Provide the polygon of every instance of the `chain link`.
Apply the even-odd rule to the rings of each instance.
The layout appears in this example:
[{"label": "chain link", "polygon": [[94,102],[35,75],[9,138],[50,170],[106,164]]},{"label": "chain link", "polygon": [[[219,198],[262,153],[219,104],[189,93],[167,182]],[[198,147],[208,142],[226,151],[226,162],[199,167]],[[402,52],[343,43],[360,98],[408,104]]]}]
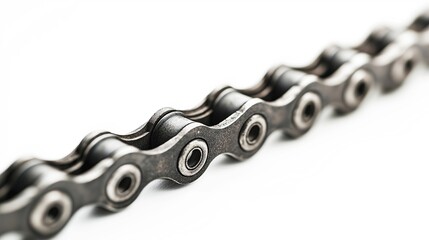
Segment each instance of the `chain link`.
[{"label": "chain link", "polygon": [[32,158],[17,161],[0,176],[0,235],[12,231],[19,232],[28,237],[47,238],[54,236],[63,228],[74,213],[83,206],[95,204],[111,211],[118,211],[130,205],[146,185],[157,179],[168,179],[181,184],[192,183],[203,174],[213,159],[222,154],[227,154],[238,160],[245,160],[257,152],[271,133],[280,130],[294,139],[309,131],[322,109],[329,105],[341,114],[349,113],[359,106],[371,88],[378,85],[383,91],[391,91],[399,87],[420,61],[429,66],[429,12],[421,15],[407,27],[402,29],[379,28],[373,31],[363,43],[355,47],[330,46],[312,63],[306,67],[296,68],[282,65],[271,69],[257,85],[248,89],[220,88],[212,92],[201,106],[191,110],[183,111],[171,109],[161,109],[144,125],[128,135],[118,135],[107,132],[90,133],[71,154],[57,161],[50,161]]}]

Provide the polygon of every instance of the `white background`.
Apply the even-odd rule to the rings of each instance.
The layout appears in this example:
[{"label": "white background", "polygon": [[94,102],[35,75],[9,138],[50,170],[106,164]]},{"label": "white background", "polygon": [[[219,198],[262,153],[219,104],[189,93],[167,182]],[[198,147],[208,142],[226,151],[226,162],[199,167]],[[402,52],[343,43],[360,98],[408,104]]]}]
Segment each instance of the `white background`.
[{"label": "white background", "polygon": [[[419,13],[429,6],[428,1],[337,1],[237,2],[227,1],[207,2],[119,1],[0,1],[0,147],[0,170],[4,171],[16,158],[29,155],[50,159],[60,158],[72,150],[86,134],[93,130],[105,129],[118,133],[125,133],[146,122],[155,111],[162,107],[185,109],[195,106],[215,87],[226,84],[246,88],[257,82],[271,66],[281,63],[296,65],[309,63],[328,44],[354,45],[363,40],[371,29],[381,24],[400,26],[407,24]],[[328,108],[310,132],[298,140],[287,140],[279,133],[273,134],[259,153],[247,161],[239,163],[225,157],[216,159],[205,174],[195,183],[180,187],[160,181],[150,184],[132,206],[117,214],[101,216],[92,206],[80,210],[56,239],[327,239],[429,239],[429,156],[428,152],[429,116],[429,71],[422,70],[413,74],[402,88],[390,94],[380,94],[374,91],[359,110],[347,116],[336,118]]]}]

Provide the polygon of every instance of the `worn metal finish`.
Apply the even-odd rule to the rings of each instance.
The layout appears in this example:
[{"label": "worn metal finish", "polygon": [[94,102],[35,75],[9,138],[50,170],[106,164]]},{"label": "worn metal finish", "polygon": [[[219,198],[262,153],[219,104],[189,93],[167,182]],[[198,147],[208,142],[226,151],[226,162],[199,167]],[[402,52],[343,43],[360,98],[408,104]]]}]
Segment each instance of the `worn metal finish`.
[{"label": "worn metal finish", "polygon": [[408,28],[393,30],[386,28],[377,29],[359,46],[347,48],[338,46],[330,46],[312,63],[305,67],[278,66],[270,70],[258,84],[248,89],[220,88],[212,92],[201,106],[191,110],[181,111],[167,108],[159,110],[146,124],[128,135],[118,135],[107,132],[90,133],[71,154],[57,161],[49,161],[38,159],[25,159],[16,162],[0,176],[0,235],[12,231],[21,232],[25,237],[50,238],[63,228],[74,213],[84,206],[94,204],[115,212],[124,208],[135,200],[143,188],[155,179],[169,179],[180,184],[190,183],[198,179],[218,155],[226,154],[238,160],[244,160],[255,154],[262,146],[267,137],[273,132],[279,130],[292,137],[298,137],[309,131],[321,110],[327,106],[331,106],[342,114],[355,110],[361,103],[371,88],[378,85],[383,91],[390,91],[400,86],[419,62],[429,63],[429,29],[428,12],[418,17]]},{"label": "worn metal finish", "polygon": [[239,143],[241,148],[245,151],[253,151],[259,147],[263,142],[266,136],[267,130],[267,124],[265,119],[262,115],[256,114],[248,119],[243,126],[239,136]]},{"label": "worn metal finish", "polygon": [[200,172],[206,163],[208,155],[208,148],[207,144],[204,140],[200,139],[196,139],[187,144],[184,148],[178,160],[178,168],[180,173],[185,176],[193,176]]}]

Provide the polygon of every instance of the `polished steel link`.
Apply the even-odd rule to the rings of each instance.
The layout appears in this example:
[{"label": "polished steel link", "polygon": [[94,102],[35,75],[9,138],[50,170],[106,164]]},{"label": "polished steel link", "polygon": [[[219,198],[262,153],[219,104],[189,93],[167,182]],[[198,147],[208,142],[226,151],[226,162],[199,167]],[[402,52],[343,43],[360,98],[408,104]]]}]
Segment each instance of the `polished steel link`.
[{"label": "polished steel link", "polygon": [[67,223],[74,213],[82,207],[94,204],[111,211],[118,211],[130,205],[146,185],[157,179],[168,179],[181,184],[191,183],[199,178],[218,155],[226,154],[238,160],[248,159],[258,151],[271,133],[280,130],[290,137],[296,138],[308,132],[316,121],[319,114],[327,106],[332,106],[339,114],[346,114],[356,109],[375,85],[387,92],[400,86],[412,70],[421,62],[429,66],[429,11],[420,16],[405,29],[377,28],[357,47],[330,46],[312,63],[305,67],[278,66],[270,70],[258,84],[248,89],[237,89],[226,86],[213,91],[202,105],[194,109],[183,111],[167,108],[159,110],[146,124],[128,135],[118,135],[107,132],[95,132],[88,135],[71,154],[57,161],[50,161],[32,158],[19,160],[10,166],[0,177],[0,235],[12,231],[18,232],[29,238],[50,238],[59,232]]}]

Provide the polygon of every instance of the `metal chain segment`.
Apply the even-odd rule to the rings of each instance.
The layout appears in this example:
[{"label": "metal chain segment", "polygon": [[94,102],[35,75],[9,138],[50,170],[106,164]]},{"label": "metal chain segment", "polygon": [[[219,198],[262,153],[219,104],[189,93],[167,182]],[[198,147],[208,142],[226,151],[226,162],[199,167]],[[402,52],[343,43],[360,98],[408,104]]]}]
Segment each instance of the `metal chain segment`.
[{"label": "metal chain segment", "polygon": [[99,132],[88,135],[71,154],[62,159],[55,161],[36,159],[24,159],[16,162],[0,176],[0,235],[12,231],[21,233],[26,237],[49,238],[58,233],[77,210],[86,205],[95,204],[111,211],[117,211],[126,207],[134,201],[145,186],[156,179],[168,179],[181,184],[191,183],[200,177],[217,156],[227,154],[238,160],[245,160],[255,154],[261,147],[268,136],[274,131],[281,130],[290,137],[298,137],[308,132],[324,107],[332,106],[340,113],[345,114],[357,108],[370,90],[376,84],[386,91],[394,90],[401,85],[409,73],[422,61],[429,65],[429,12],[421,15],[407,28],[400,30],[381,28],[373,31],[360,46],[349,48],[330,46],[309,66],[300,68],[281,66],[271,69],[259,83],[252,88],[241,90],[230,87],[223,87],[213,91],[202,105],[192,110],[182,111],[171,109],[161,109],[142,127],[127,135],[118,135],[107,132]]}]

